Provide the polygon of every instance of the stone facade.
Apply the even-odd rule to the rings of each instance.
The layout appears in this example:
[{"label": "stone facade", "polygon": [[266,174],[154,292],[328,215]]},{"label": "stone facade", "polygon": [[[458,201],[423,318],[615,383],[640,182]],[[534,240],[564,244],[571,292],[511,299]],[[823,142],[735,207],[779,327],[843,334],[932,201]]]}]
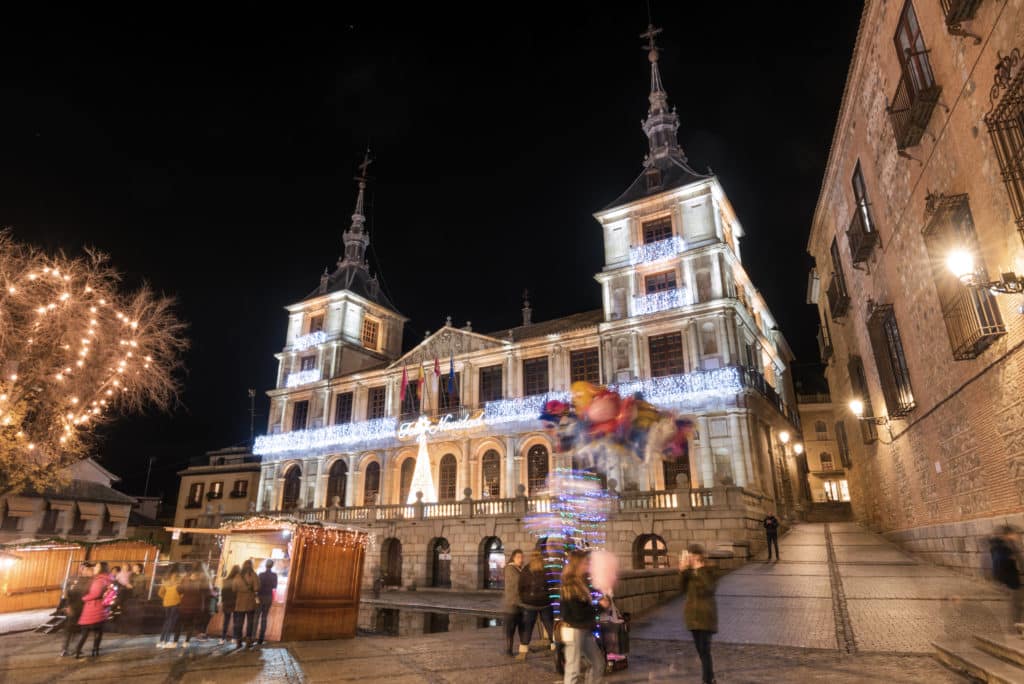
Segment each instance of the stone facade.
[{"label": "stone facade", "polygon": [[[993,134],[993,114],[1010,92],[1021,94],[1019,49],[1024,49],[1024,1],[952,3],[977,7],[974,16],[959,22],[947,21],[940,2],[870,2],[866,3],[808,247],[816,262],[810,294],[820,313],[826,375],[837,406],[858,397],[881,425],[859,420],[848,411],[836,411],[846,431],[853,466],[847,473],[857,519],[943,564],[980,569],[983,555],[955,538],[973,538],[975,527],[1024,511],[1024,352],[1024,321],[1020,296],[979,294],[977,299],[943,267],[950,249],[966,248],[988,275],[1024,270],[1021,211],[1011,201]],[[914,57],[901,60],[892,42],[909,11],[916,12],[921,37],[912,39]],[[899,98],[916,78],[918,95],[912,106]]]}]

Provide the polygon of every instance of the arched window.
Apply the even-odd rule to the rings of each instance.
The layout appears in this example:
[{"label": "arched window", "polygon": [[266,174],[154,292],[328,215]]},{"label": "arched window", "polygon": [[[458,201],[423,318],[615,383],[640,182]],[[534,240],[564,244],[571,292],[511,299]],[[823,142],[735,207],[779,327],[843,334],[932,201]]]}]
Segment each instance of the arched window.
[{"label": "arched window", "polygon": [[301,469],[296,464],[286,471],[283,492],[281,509],[285,511],[290,511],[298,508],[301,489]]},{"label": "arched window", "polygon": [[504,589],[504,581],[505,554],[502,540],[497,537],[487,537],[481,546],[482,561],[481,566],[484,572],[483,583],[483,589]]},{"label": "arched window", "polygon": [[332,465],[329,471],[326,500],[327,505],[334,505],[334,497],[338,497],[338,504],[344,506],[346,501],[346,494],[348,467],[344,459],[338,459]]},{"label": "arched window", "polygon": [[484,455],[482,459],[482,496],[493,497],[500,497],[500,457],[497,451],[493,450],[488,450]]},{"label": "arched window", "polygon": [[669,566],[667,551],[667,546],[664,539],[658,535],[652,534],[645,534],[637,537],[634,543],[634,569],[655,568],[665,568]]},{"label": "arched window", "polygon": [[677,488],[677,476],[684,473],[689,479],[689,460],[688,456],[685,452],[682,456],[674,461],[662,460],[662,464],[664,479],[664,486],[665,490],[673,490]]},{"label": "arched window", "polygon": [[381,502],[378,501],[380,486],[380,464],[376,461],[372,461],[365,467],[364,488],[364,505],[375,505]]},{"label": "arched window", "polygon": [[380,574],[383,578],[385,586],[401,586],[402,582],[402,546],[400,540],[394,537],[385,539],[382,545]]},{"label": "arched window", "polygon": [[452,454],[445,454],[440,461],[438,483],[438,497],[439,501],[451,501],[456,499],[457,463],[455,456]]},{"label": "arched window", "polygon": [[546,485],[546,480],[549,470],[549,457],[548,450],[545,445],[537,444],[530,448],[527,455],[528,493],[531,496],[543,489]]},{"label": "arched window", "polygon": [[415,457],[407,457],[402,463],[400,469],[400,481],[399,504],[405,504],[409,503],[410,492],[415,468]]}]

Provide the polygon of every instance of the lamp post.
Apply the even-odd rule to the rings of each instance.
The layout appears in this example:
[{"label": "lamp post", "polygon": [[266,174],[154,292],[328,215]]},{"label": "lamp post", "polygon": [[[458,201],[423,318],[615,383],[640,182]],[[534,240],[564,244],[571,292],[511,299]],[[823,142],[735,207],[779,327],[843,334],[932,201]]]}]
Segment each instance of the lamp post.
[{"label": "lamp post", "polygon": [[973,254],[968,249],[958,248],[949,252],[945,261],[947,269],[957,277],[964,286],[976,289],[988,290],[994,294],[1017,294],[1024,293],[1024,278],[1011,271],[1002,273],[1000,280],[992,281],[983,280]]}]

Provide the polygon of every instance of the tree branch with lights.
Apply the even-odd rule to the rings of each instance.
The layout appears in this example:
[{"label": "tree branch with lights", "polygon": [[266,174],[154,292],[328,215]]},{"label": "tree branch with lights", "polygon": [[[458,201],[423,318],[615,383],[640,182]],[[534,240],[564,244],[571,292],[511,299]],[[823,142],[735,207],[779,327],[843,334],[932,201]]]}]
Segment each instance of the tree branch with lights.
[{"label": "tree branch with lights", "polygon": [[175,315],[172,298],[159,295],[144,285],[135,291],[124,290],[120,275],[102,254],[88,249],[81,258],[47,254],[41,249],[15,241],[9,230],[0,230],[0,493],[28,488],[38,490],[60,482],[67,467],[93,454],[97,428],[125,415],[138,414],[148,409],[168,410],[177,403],[183,352],[187,349],[186,325]]}]

